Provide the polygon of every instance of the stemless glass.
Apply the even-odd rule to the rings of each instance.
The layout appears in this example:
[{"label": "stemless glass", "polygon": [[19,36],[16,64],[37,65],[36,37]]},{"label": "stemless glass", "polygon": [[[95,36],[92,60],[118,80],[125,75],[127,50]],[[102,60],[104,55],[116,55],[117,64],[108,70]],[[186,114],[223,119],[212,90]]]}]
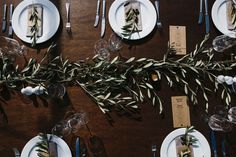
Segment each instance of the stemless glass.
[{"label": "stemless glass", "polygon": [[68,117],[67,120],[69,125],[72,129],[73,134],[74,133],[78,132],[78,131],[82,126],[87,125],[88,121],[88,118],[86,112],[82,111],[83,112],[77,112]]},{"label": "stemless glass", "polygon": [[228,118],[230,122],[236,124],[236,107],[231,107],[228,112]]},{"label": "stemless glass", "polygon": [[16,57],[17,56],[22,55],[26,55],[27,53],[27,49],[24,45],[20,45],[18,41],[17,40],[2,36],[0,36],[0,52],[1,56],[5,56],[8,57],[14,61]]},{"label": "stemless glass", "polygon": [[102,39],[101,39],[97,41],[94,46],[94,52],[97,56],[98,55],[99,58],[103,60],[109,60],[110,58],[109,46],[107,41]]},{"label": "stemless glass", "polygon": [[64,96],[66,92],[66,89],[64,85],[59,83],[52,83],[54,84],[50,84],[47,90],[48,90],[48,94],[51,96],[55,98],[63,99]]},{"label": "stemless glass", "polygon": [[109,41],[109,49],[113,52],[119,51],[123,46],[122,43],[122,38],[117,35],[118,34],[112,33],[109,38],[108,43]]},{"label": "stemless glass", "polygon": [[223,115],[213,114],[214,115],[210,116],[208,124],[210,128],[214,131],[229,132],[232,130],[232,125],[233,124],[229,123],[228,119],[222,116]]},{"label": "stemless glass", "polygon": [[64,137],[69,135],[72,131],[72,129],[68,123],[68,121],[64,120],[63,120],[59,122],[53,127],[52,132],[52,134],[56,135],[60,137]]},{"label": "stemless glass", "polygon": [[214,40],[213,38],[212,46],[213,44],[213,49],[218,52],[222,52],[229,48],[234,46],[235,44],[236,46],[236,39],[232,38],[228,37],[230,36],[224,35],[219,35],[221,36],[217,36]]}]

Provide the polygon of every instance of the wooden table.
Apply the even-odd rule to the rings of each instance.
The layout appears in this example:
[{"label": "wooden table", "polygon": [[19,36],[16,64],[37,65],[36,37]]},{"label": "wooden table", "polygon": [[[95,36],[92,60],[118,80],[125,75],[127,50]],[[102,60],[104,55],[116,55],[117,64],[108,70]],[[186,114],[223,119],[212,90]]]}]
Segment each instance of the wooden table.
[{"label": "wooden table", "polygon": [[[34,106],[35,103],[22,98],[18,92],[12,91],[9,94],[1,93],[1,104],[4,108],[8,116],[8,126],[0,128],[0,156],[5,157],[13,156],[12,147],[16,147],[21,150],[28,141],[40,132],[45,132],[50,133],[52,127],[63,118],[66,112],[73,109],[86,111],[89,117],[89,126],[93,133],[100,137],[104,144],[106,152],[104,156],[113,157],[148,157],[152,156],[151,149],[151,144],[157,144],[159,153],[162,141],[169,133],[174,130],[172,121],[171,96],[180,95],[185,94],[177,90],[171,90],[163,80],[161,90],[159,93],[164,102],[164,109],[165,117],[160,117],[158,107],[154,107],[148,102],[142,103],[140,114],[141,120],[135,120],[125,117],[121,117],[114,113],[111,114],[114,121],[113,125],[110,125],[103,114],[96,105],[84,92],[81,88],[75,87],[67,87],[67,97],[62,101],[54,101],[50,99],[45,101],[37,97],[38,106]],[[143,57],[153,58],[158,60],[162,59],[167,49],[167,43],[169,39],[169,25],[182,25],[187,27],[187,52],[194,50],[195,44],[199,42],[204,38],[205,32],[205,24],[197,25],[199,5],[199,1],[189,1],[183,0],[173,1],[169,0],[160,2],[161,19],[163,24],[163,30],[159,31],[155,28],[151,34],[143,40],[123,43],[123,47],[120,52],[122,56],[129,57],[134,56],[138,58]],[[33,57],[37,59],[41,59],[48,46],[54,41],[58,44],[58,52],[62,53],[63,57],[74,61],[79,59],[92,58],[94,54],[94,45],[96,41],[100,39],[100,23],[97,29],[93,27],[96,7],[96,0],[72,0],[71,11],[72,35],[68,34],[65,28],[66,18],[65,1],[51,0],[57,7],[60,13],[61,19],[60,27],[55,36],[44,44],[39,45],[40,53],[35,49],[28,47],[29,51],[27,55],[27,59]],[[200,116],[203,112],[204,104],[201,103],[194,107],[191,105],[190,109],[191,113],[191,123],[209,140],[209,136],[210,130],[208,126]],[[226,148],[231,157],[234,157],[236,153],[236,138],[234,130],[230,135]],[[215,36],[220,34],[214,26],[212,20],[210,20],[210,42]],[[210,113],[214,105],[221,104],[221,100],[212,95],[210,98]],[[80,136],[87,142],[89,135],[88,131],[84,127],[76,134]],[[104,39],[108,40],[112,31],[107,19],[107,28]],[[219,133],[218,144],[219,157],[221,156],[220,147],[220,137],[223,135]],[[113,1],[107,0],[107,15],[110,6]],[[226,58],[230,56],[227,53],[219,55],[219,58]],[[72,141],[67,141],[73,152],[74,152]],[[210,11],[214,0],[209,0],[209,9]],[[13,0],[16,7],[21,1],[19,0]],[[14,38],[18,40],[21,44],[25,44],[15,35]],[[1,33],[0,35],[7,36],[7,33]],[[118,53],[113,53],[112,57],[118,55]],[[89,151],[89,157],[94,155]],[[1,9],[0,19],[2,19],[2,11]],[[6,1],[10,4],[10,0]]]}]

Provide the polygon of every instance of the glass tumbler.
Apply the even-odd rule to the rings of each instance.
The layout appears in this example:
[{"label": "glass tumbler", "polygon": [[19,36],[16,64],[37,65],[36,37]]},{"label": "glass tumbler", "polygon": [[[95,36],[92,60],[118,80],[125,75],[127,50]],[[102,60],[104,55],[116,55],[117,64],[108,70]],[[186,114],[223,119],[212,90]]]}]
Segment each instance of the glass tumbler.
[{"label": "glass tumbler", "polygon": [[228,118],[230,122],[236,124],[236,107],[231,107],[228,112]]},{"label": "glass tumbler", "polygon": [[232,130],[232,125],[233,124],[229,123],[228,119],[222,116],[223,115],[213,114],[215,115],[210,116],[208,123],[209,127],[214,131],[229,132]]},{"label": "glass tumbler", "polygon": [[25,55],[26,55],[28,50],[27,49],[24,45],[20,45],[18,41],[17,40],[2,36],[0,36],[0,53],[1,57],[5,56],[8,57],[13,61],[15,60],[16,56]]},{"label": "glass tumbler", "polygon": [[94,52],[97,56],[98,55],[99,58],[103,60],[109,60],[110,58],[109,46],[107,41],[102,39],[101,39],[97,41],[94,46]]},{"label": "glass tumbler", "polygon": [[113,52],[119,51],[123,46],[122,43],[122,38],[117,35],[118,34],[112,33],[109,38],[108,43],[109,41],[109,49]]},{"label": "glass tumbler", "polygon": [[222,52],[229,48],[234,46],[235,44],[236,46],[236,39],[234,38],[230,38],[229,36],[225,35],[219,35],[221,36],[217,36],[214,40],[213,38],[212,46],[213,44],[213,49],[218,52]]}]

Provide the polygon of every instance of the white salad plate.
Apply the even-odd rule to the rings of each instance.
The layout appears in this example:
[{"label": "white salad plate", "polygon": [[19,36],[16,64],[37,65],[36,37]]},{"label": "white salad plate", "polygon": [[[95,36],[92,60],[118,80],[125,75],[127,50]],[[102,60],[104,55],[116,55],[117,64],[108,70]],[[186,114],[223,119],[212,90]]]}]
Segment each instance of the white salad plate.
[{"label": "white salad plate", "polygon": [[[35,150],[38,149],[36,146],[37,143],[41,141],[40,140],[39,136],[35,136],[35,137],[31,139],[31,140],[27,142],[22,151],[21,156],[22,157],[35,157],[39,156],[36,154],[39,153]],[[65,142],[65,141],[58,137],[54,135],[52,135],[51,141],[55,142],[57,145],[57,151],[58,157],[72,157],[71,151],[70,150],[68,146]],[[50,135],[51,134],[48,134],[48,138]]]},{"label": "white salad plate", "polygon": [[[181,128],[177,129],[168,134],[167,136],[162,143],[160,151],[160,157],[177,157],[176,148],[176,146],[175,139],[185,134],[185,132],[186,128]],[[198,131],[197,130],[193,130],[195,131],[191,133],[188,133],[193,136],[198,140],[195,145],[198,147],[193,147],[194,157],[211,157],[211,152],[209,144],[205,137]]]},{"label": "white salad plate", "polygon": [[228,30],[227,25],[227,21],[226,6],[227,0],[216,0],[213,5],[212,8],[212,13],[211,11],[212,17],[212,19],[214,24],[219,31],[224,34],[232,38],[236,38],[236,32],[234,31]]},{"label": "white salad plate", "polygon": [[[150,0],[135,0],[139,2],[140,2],[140,11],[142,23],[142,31],[134,33],[132,33],[131,37],[124,37],[123,35],[123,38],[131,40],[137,40],[145,37],[150,34],[155,27],[157,18],[156,11],[153,5]],[[121,36],[122,36],[121,33],[123,32],[122,28],[125,24],[125,18],[124,3],[128,1],[126,0],[117,0],[113,2],[109,10],[108,17],[110,25],[114,32]]]},{"label": "white salad plate", "polygon": [[32,40],[31,38],[26,36],[27,32],[28,14],[28,6],[32,5],[32,3],[37,5],[41,5],[43,8],[43,31],[42,36],[37,39],[36,43],[42,43],[50,39],[57,31],[59,27],[60,21],[60,16],[58,10],[54,4],[51,1],[47,0],[33,0],[35,1],[29,0],[23,0],[15,9],[12,16],[12,25],[14,32],[19,38],[25,42],[30,43],[32,43],[33,38]]}]

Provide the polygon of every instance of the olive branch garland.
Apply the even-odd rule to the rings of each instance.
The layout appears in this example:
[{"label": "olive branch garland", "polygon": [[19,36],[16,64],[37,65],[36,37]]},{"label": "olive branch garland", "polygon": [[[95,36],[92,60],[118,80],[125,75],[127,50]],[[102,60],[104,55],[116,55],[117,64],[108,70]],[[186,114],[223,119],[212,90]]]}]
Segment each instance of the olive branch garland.
[{"label": "olive branch garland", "polygon": [[[150,100],[153,106],[159,105],[159,113],[163,113],[163,102],[160,97],[158,91],[153,84],[153,80],[151,75],[155,75],[157,81],[166,80],[171,88],[180,88],[190,99],[193,104],[198,104],[198,97],[201,96],[205,99],[205,110],[208,111],[208,93],[221,92],[221,99],[229,106],[231,102],[231,97],[232,91],[231,87],[224,84],[218,84],[216,77],[217,73],[229,72],[235,69],[236,65],[236,60],[216,61],[212,61],[214,54],[211,48],[205,46],[209,36],[206,36],[199,45],[197,44],[194,51],[176,60],[171,54],[172,51],[167,51],[162,60],[157,60],[146,58],[141,58],[137,59],[133,57],[126,59],[120,56],[115,57],[112,61],[101,60],[97,55],[91,59],[81,60],[75,62],[71,62],[67,59],[63,59],[63,56],[58,56],[51,60],[45,63],[45,59],[51,52],[56,45],[51,45],[41,61],[39,62],[31,58],[27,63],[25,67],[21,70],[11,62],[8,58],[4,57],[0,60],[0,85],[4,85],[10,88],[18,90],[27,85],[41,85],[46,87],[51,83],[74,84],[82,88],[92,99],[103,113],[107,116],[112,111],[122,114],[132,115],[140,109],[139,105],[146,99]],[[204,59],[199,59],[203,56]]]}]

